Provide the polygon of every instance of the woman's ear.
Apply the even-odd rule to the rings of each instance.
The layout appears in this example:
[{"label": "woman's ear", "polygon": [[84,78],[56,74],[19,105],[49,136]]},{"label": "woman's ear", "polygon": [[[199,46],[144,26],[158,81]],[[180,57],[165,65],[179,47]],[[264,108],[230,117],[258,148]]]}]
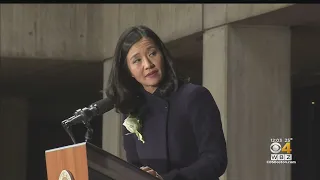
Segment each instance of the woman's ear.
[{"label": "woman's ear", "polygon": [[130,70],[130,75],[134,78],[135,78],[131,71]]},{"label": "woman's ear", "polygon": [[134,76],[130,70],[129,71],[130,76],[134,78]]}]

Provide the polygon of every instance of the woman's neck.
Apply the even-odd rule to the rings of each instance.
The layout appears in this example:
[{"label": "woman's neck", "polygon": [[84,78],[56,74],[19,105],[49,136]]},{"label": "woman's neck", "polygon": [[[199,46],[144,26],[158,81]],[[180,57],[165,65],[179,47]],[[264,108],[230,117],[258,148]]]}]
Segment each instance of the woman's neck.
[{"label": "woman's neck", "polygon": [[158,87],[154,86],[144,86],[145,91],[146,91],[152,94],[156,91]]}]

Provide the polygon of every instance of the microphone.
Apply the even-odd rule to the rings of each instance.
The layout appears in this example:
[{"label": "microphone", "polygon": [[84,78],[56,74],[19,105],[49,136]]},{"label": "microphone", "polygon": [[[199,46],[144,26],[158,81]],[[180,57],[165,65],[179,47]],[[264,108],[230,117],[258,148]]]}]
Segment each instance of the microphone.
[{"label": "microphone", "polygon": [[113,109],[114,108],[114,104],[111,99],[107,98],[103,98],[105,99],[102,99],[90,105],[89,108],[93,109],[94,111],[94,116],[101,115]]},{"label": "microphone", "polygon": [[61,124],[65,126],[65,125],[72,124],[76,124],[81,122],[85,124],[89,121],[95,116],[101,115],[113,109],[114,108],[114,104],[111,99],[107,98],[105,98],[93,103],[87,107],[80,109],[79,109],[75,112],[73,116],[63,121],[62,122]]}]

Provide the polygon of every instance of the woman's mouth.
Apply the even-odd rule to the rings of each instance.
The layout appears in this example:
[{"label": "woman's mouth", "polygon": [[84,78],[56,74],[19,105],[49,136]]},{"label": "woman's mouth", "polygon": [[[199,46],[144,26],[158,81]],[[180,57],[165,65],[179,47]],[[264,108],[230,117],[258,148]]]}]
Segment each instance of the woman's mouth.
[{"label": "woman's mouth", "polygon": [[151,72],[146,75],[146,77],[153,77],[157,75],[158,74],[158,70],[155,70]]}]

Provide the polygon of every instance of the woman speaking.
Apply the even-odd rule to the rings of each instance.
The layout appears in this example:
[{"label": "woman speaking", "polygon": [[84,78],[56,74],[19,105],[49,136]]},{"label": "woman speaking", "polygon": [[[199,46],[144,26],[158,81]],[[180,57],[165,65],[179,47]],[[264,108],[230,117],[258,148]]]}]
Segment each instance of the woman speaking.
[{"label": "woman speaking", "polygon": [[114,55],[114,59],[108,83],[106,95],[115,102],[115,107],[118,112],[125,115],[123,137],[124,135],[124,148],[126,152],[127,161],[141,169],[161,179],[168,180],[218,180],[221,175],[225,172],[227,165],[227,157],[225,137],[222,128],[220,114],[219,110],[210,92],[204,87],[190,83],[179,76],[174,69],[172,59],[164,44],[156,34],[150,29],[144,26],[136,26],[128,29],[120,36]]}]

